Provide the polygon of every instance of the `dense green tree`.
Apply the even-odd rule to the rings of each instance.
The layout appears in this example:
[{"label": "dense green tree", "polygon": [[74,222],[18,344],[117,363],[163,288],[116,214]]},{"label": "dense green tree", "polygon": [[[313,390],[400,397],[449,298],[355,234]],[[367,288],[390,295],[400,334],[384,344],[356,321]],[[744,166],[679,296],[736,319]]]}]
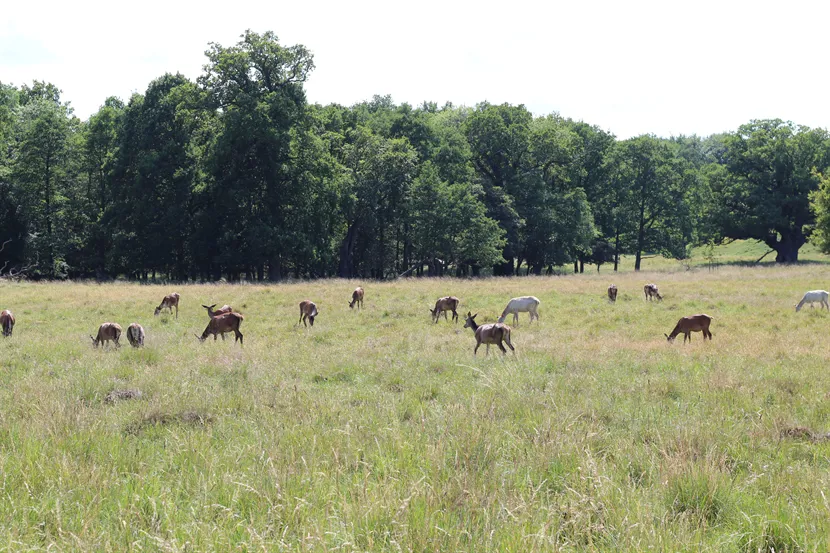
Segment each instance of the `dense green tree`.
[{"label": "dense green tree", "polygon": [[19,92],[16,87],[0,82],[0,274],[15,268],[19,268],[25,260],[26,230],[21,202],[18,197],[18,191],[11,178],[12,172],[13,149],[15,136],[16,116],[19,100]]},{"label": "dense green tree", "polygon": [[392,139],[379,136],[366,127],[360,126],[347,131],[342,149],[339,154],[346,172],[342,187],[340,208],[346,223],[346,229],[340,246],[338,275],[345,278],[356,276],[363,273],[360,269],[361,264],[368,267],[370,277],[385,278],[387,267],[394,266],[404,225],[404,202],[415,174],[417,154],[406,139]]},{"label": "dense green tree", "polygon": [[481,192],[476,190],[468,183],[451,184],[441,179],[438,170],[431,162],[426,162],[412,187],[409,202],[414,253],[416,259],[426,261],[430,269],[430,275],[441,276],[444,268],[454,264],[460,272],[466,272],[468,267],[490,266],[501,260],[501,252],[504,245],[504,232],[495,221],[485,216],[486,209],[479,196]]},{"label": "dense green tree", "polygon": [[726,171],[719,175],[712,175],[712,224],[721,237],[736,239],[755,239],[763,242],[776,252],[776,262],[797,262],[799,250],[808,240],[814,220],[814,215],[810,208],[809,194],[817,190],[820,179],[819,173],[824,173],[830,163],[830,141],[825,129],[810,129],[776,119],[772,120],[756,120],[741,126],[737,132],[726,137],[724,155]]},{"label": "dense green tree", "polygon": [[811,239],[819,248],[823,253],[830,253],[830,177],[823,175],[818,175],[820,179],[818,189],[810,193],[811,204],[811,208],[815,216],[815,224]]},{"label": "dense green tree", "polygon": [[189,240],[193,230],[191,215],[192,194],[196,183],[197,162],[191,150],[192,120],[186,116],[186,106],[194,101],[195,86],[182,75],[168,75],[151,82],[144,96],[133,96],[125,110],[121,145],[117,153],[112,180],[116,200],[105,215],[107,227],[115,229],[113,235],[117,246],[113,261],[115,268],[128,271],[160,273],[184,280],[188,275]]},{"label": "dense green tree", "polygon": [[273,33],[258,34],[248,30],[234,47],[224,47],[214,43],[206,53],[209,62],[199,82],[208,93],[214,107],[220,110],[218,134],[208,154],[209,189],[205,199],[210,204],[201,241],[207,244],[201,256],[203,264],[208,260],[215,275],[224,266],[234,280],[242,273],[264,275],[266,266],[271,279],[281,278],[287,252],[291,246],[289,239],[295,224],[290,207],[302,192],[299,181],[292,178],[292,134],[305,118],[306,101],[303,84],[314,67],[312,55],[301,45],[283,47]]},{"label": "dense green tree", "polygon": [[17,113],[13,162],[10,176],[18,191],[17,197],[23,206],[28,238],[29,259],[38,261],[38,267],[32,274],[53,277],[65,275],[64,245],[69,236],[64,231],[63,222],[67,188],[72,177],[70,167],[70,136],[77,131],[78,121],[72,117],[70,108],[61,102],[54,86],[36,82],[32,88],[24,86],[21,92],[21,105]]},{"label": "dense green tree", "polygon": [[688,203],[688,195],[695,189],[694,173],[688,170],[688,162],[676,156],[668,145],[652,136],[640,136],[619,143],[615,155],[616,172],[614,185],[620,192],[621,219],[626,225],[621,233],[625,235],[635,256],[635,270],[640,270],[643,253],[647,251],[662,253],[674,257],[685,257],[686,247],[692,239],[693,229]]}]

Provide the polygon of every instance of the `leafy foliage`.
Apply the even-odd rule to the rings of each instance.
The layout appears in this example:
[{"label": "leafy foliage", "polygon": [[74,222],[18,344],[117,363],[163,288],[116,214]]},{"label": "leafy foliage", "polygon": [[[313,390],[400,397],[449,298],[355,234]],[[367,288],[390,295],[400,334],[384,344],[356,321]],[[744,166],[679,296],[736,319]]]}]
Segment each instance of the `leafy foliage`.
[{"label": "leafy foliage", "polygon": [[210,43],[203,74],[194,83],[181,75],[163,75],[126,102],[110,97],[86,122],[79,122],[55,85],[38,81],[19,87],[0,83],[0,239],[0,267],[34,267],[29,276],[206,280],[271,279],[337,276],[387,278],[402,274],[459,275],[539,273],[554,266],[617,263],[621,254],[634,254],[636,270],[647,253],[683,258],[691,245],[754,237],[778,251],[778,261],[793,261],[811,233],[828,249],[827,190],[818,186],[830,160],[827,130],[802,128],[779,120],[756,120],[724,135],[662,138],[646,135],[621,141],[596,126],[552,114],[537,118],[522,105],[482,103],[474,107],[396,104],[386,95],[350,106],[307,104],[304,86],[315,66],[312,53],[302,45],[284,46],[273,33],[245,32],[233,46]]}]

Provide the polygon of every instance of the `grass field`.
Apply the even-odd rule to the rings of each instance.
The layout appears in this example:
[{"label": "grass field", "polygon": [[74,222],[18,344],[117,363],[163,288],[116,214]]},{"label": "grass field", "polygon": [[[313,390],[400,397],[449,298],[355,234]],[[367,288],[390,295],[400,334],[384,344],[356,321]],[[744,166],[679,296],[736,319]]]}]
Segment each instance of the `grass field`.
[{"label": "grass field", "polygon": [[[0,340],[0,548],[11,550],[272,551],[827,551],[830,529],[830,368],[829,312],[792,308],[805,290],[830,287],[830,265],[808,264],[796,267],[722,267],[716,271],[698,270],[482,280],[410,280],[388,283],[329,281],[266,286],[236,285],[145,286],[126,284],[0,284],[0,308],[12,308],[18,320],[13,337]],[[478,322],[493,321],[511,296],[531,294],[541,298],[540,323],[528,327],[526,313],[512,335],[517,354],[473,357],[473,332],[450,323],[431,324],[428,310],[438,296],[460,296],[463,311],[479,312]],[[244,315],[245,344],[196,340],[208,321],[202,303],[230,304]],[[143,323],[148,335],[144,349],[95,350],[89,338],[103,321]],[[668,344],[663,336],[683,316],[701,312],[713,316],[714,341]],[[296,328],[299,299],[315,299],[321,311],[313,329]],[[179,318],[151,315],[164,294],[176,291],[182,296]],[[366,288],[365,311],[350,311],[346,303],[358,283]],[[662,303],[643,301],[642,284],[654,280],[666,298]],[[141,398],[111,402],[106,396],[118,390],[141,390]],[[616,304],[607,303],[604,290],[613,281],[621,290]]]}]

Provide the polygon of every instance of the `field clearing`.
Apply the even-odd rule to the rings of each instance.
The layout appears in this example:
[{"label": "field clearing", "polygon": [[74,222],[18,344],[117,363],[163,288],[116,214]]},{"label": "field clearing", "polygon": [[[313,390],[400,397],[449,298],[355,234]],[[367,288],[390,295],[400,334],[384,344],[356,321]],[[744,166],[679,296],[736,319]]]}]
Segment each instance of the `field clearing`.
[{"label": "field clearing", "polygon": [[[830,265],[817,263],[791,267],[722,267],[718,270],[607,273],[553,277],[471,280],[416,279],[384,283],[335,280],[273,285],[0,284],[0,308],[10,308],[18,319],[13,338],[0,339],[0,547],[11,550],[312,551],[827,551],[830,532],[830,390],[829,312],[807,307],[797,314],[793,307],[805,290],[830,287]],[[534,295],[541,299],[540,324],[528,325],[525,313],[512,334],[516,355],[473,355],[474,334],[463,326],[463,312],[479,313],[478,323],[493,322],[511,296]],[[197,342],[208,320],[202,304],[229,304],[244,314],[244,348],[228,340]],[[147,333],[147,348],[96,349],[88,339],[103,321],[142,323]],[[691,345],[664,339],[681,316],[697,313],[714,316],[712,343],[693,332]],[[459,296],[461,323],[431,322],[428,310],[440,295]],[[300,299],[316,300],[320,313],[313,328],[296,327]],[[174,290],[181,294],[179,318],[152,315],[161,298]],[[366,288],[365,310],[352,312],[347,304],[356,285]],[[642,286],[655,280],[665,301],[644,302]],[[140,389],[140,399],[109,402],[108,393]],[[609,304],[604,292],[612,281],[620,288],[617,304]]]}]

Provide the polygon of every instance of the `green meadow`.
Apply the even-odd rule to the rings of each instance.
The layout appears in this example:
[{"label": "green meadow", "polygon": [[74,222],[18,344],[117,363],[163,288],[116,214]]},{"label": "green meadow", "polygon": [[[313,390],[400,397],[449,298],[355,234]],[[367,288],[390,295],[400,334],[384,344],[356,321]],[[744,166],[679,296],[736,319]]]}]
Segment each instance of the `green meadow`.
[{"label": "green meadow", "polygon": [[[830,545],[830,313],[807,307],[797,314],[793,307],[806,290],[830,287],[830,266],[816,262],[790,267],[730,265],[722,251],[721,267],[664,262],[657,271],[611,273],[593,268],[580,275],[474,280],[413,279],[385,282],[332,280],[271,285],[175,285],[52,283],[0,283],[0,308],[10,308],[18,320],[12,337],[0,340],[0,546],[6,550],[161,551],[826,551]],[[511,334],[517,353],[473,356],[474,334],[460,323],[432,323],[428,310],[441,295],[458,295],[463,313],[478,313],[478,323],[494,321],[510,297],[535,294],[541,301],[539,324],[528,325],[525,313]],[[229,339],[197,341],[209,318],[200,304],[229,304],[243,314],[244,348]],[[93,349],[89,335],[104,321],[144,325],[147,346]],[[713,342],[694,332],[691,344],[665,342],[678,318],[697,313],[712,315]],[[313,328],[296,327],[300,299],[316,300],[320,313]],[[181,293],[180,316],[152,315],[164,294]],[[347,304],[356,285],[366,288],[365,309],[350,310]],[[642,286],[656,281],[665,300],[645,302]],[[605,290],[612,281],[620,288],[617,303],[608,303]]]}]

